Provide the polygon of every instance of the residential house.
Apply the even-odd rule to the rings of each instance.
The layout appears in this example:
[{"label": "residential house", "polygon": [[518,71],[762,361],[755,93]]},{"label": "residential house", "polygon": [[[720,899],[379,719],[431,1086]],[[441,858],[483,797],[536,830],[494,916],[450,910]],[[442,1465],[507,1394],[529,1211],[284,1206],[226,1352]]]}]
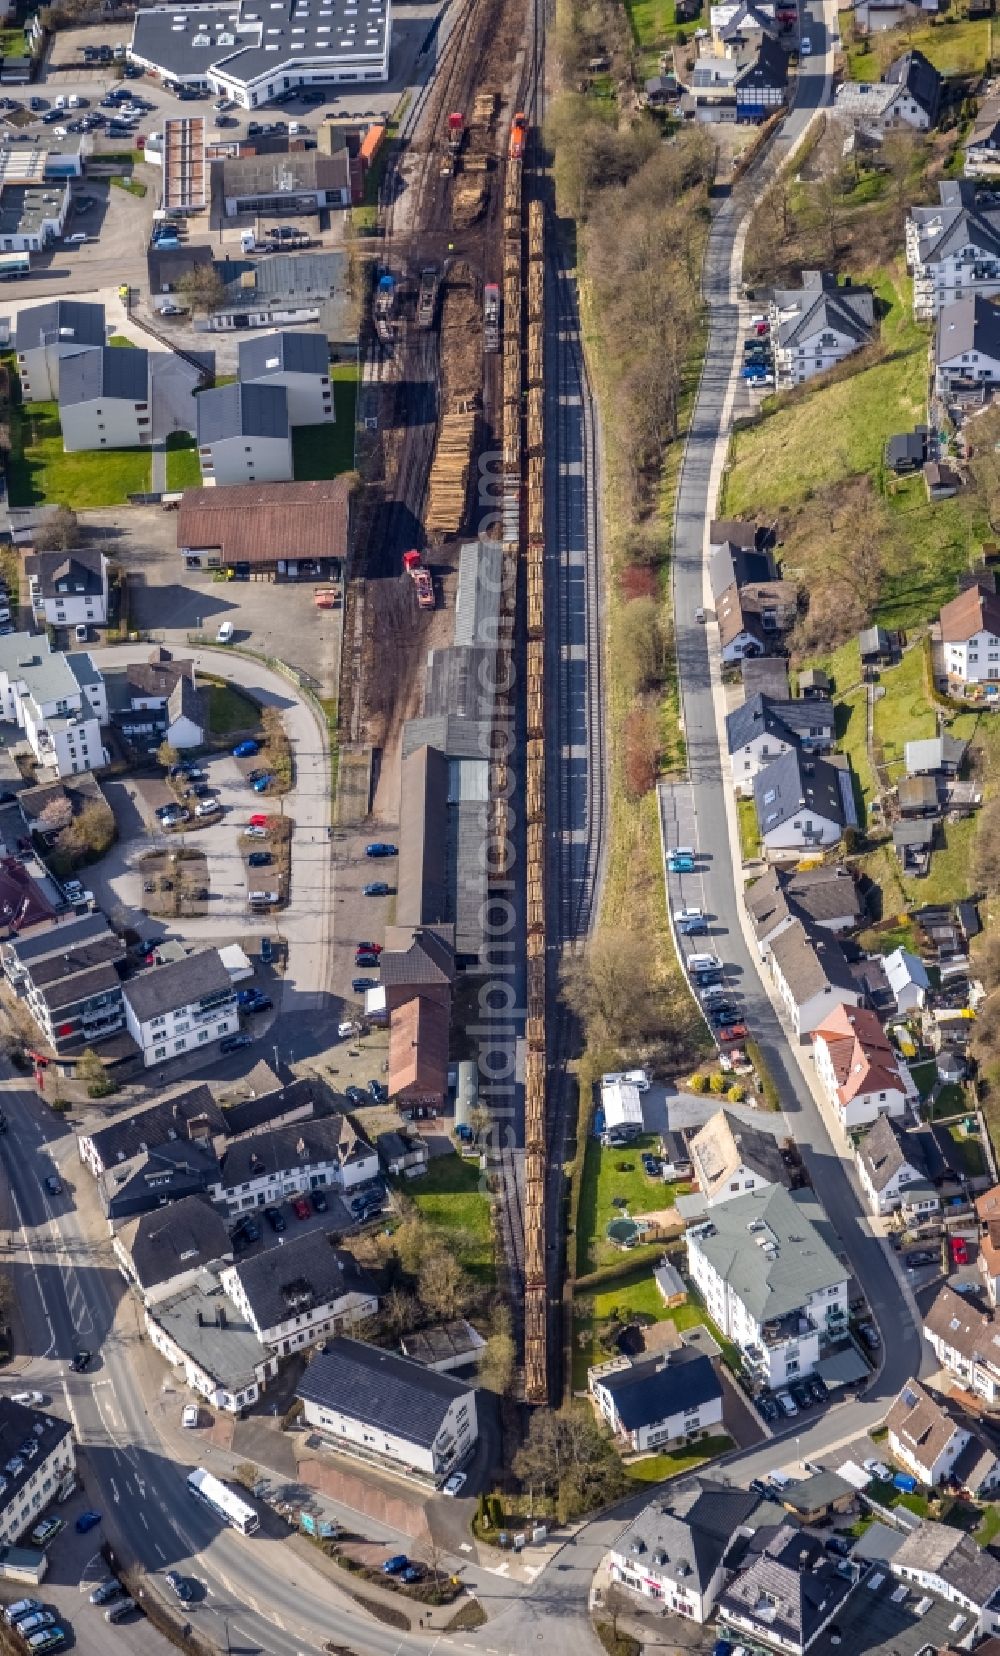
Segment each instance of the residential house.
[{"label": "residential house", "polygon": [[754,1493],[703,1475],[664,1484],[656,1499],[638,1513],[611,1544],[608,1557],[612,1582],[663,1605],[664,1609],[702,1626],[711,1619],[719,1594],[757,1525],[776,1520],[777,1509]]},{"label": "residential house", "polygon": [[868,130],[883,132],[899,128],[925,133],[938,123],[944,85],[942,77],[920,50],[910,50],[892,62],[879,83],[846,82],[838,88],[835,98],[835,112]]},{"label": "residential house", "polygon": [[336,1115],[257,1132],[229,1144],[222,1153],[218,1184],[213,1193],[214,1200],[225,1203],[231,1215],[251,1210],[317,1189],[330,1189],[348,1192],[376,1177],[380,1168],[375,1150],[344,1116]]},{"label": "residential house", "polygon": [[710,122],[724,120],[757,123],[781,109],[787,100],[788,67],[786,54],[768,32],[761,35],[749,30],[741,37],[734,33],[729,40],[730,55],[713,50],[711,45],[697,58],[688,83],[691,106],[696,120]]},{"label": "residential house", "polygon": [[164,741],[180,749],[204,745],[207,717],[193,659],[175,659],[166,647],[156,646],[145,661],[134,662],[108,676],[112,723],[129,745],[140,750],[157,748]]},{"label": "residential house", "polygon": [[964,485],[965,480],[961,471],[946,461],[927,461],[923,468],[923,478],[928,499],[933,502],[953,498]]},{"label": "residential house", "polygon": [[857,1007],[861,998],[861,992],[842,949],[834,936],[819,934],[796,920],[771,940],[768,962],[775,985],[797,1036],[802,1040],[820,1026],[838,1005]]},{"label": "residential house", "polygon": [[727,0],[725,4],[710,6],[710,50],[718,56],[746,61],[757,51],[763,38],[776,36],[777,30],[772,0],[762,0],[762,4],[754,4],[747,0]]},{"label": "residential house", "polygon": [[837,766],[822,758],[809,756],[796,749],[787,750],[753,777],[753,794],[762,846],[769,855],[794,857],[835,844],[840,840],[845,827],[857,827],[850,769]]},{"label": "residential house", "polygon": [[927,458],[929,432],[927,426],[918,426],[911,432],[892,435],[888,440],[886,446],[886,463],[896,476],[911,475],[921,470]]},{"label": "residential house", "polygon": [[329,1445],[366,1461],[443,1480],[471,1454],[478,1436],[475,1390],[452,1377],[385,1350],[340,1335],[312,1358],[297,1388],[307,1426],[321,1433]]},{"label": "residential house", "polygon": [[389,1176],[417,1177],[426,1172],[429,1161],[429,1149],[427,1139],[419,1133],[401,1129],[383,1132],[376,1136],[376,1148],[381,1162]]},{"label": "residential house", "polygon": [[[76,1485],[76,1466],[72,1424],[56,1415],[27,1407],[5,1396],[0,1401],[0,1462],[4,1467],[3,1483],[0,1489],[0,1545],[13,1548],[33,1527],[54,1501],[67,1498]],[[7,1566],[12,1583],[18,1579],[15,1561],[12,1557]],[[21,1561],[26,1564],[33,1555],[28,1555]]]},{"label": "residential house", "polygon": [[968,743],[944,734],[938,737],[906,742],[904,752],[905,769],[908,776],[926,775],[955,777],[960,770]]},{"label": "residential house", "polygon": [[218,486],[291,481],[293,476],[292,446],[287,393],[283,385],[263,383],[242,384],[236,383],[201,392],[197,399],[197,442],[204,486]]},{"label": "residential house", "polygon": [[983,99],[965,145],[964,173],[967,178],[980,179],[994,177],[1000,170],[1000,96],[993,95]]},{"label": "residential house", "polygon": [[831,702],[815,700],[795,700],[777,701],[763,693],[750,698],[726,716],[726,728],[734,785],[744,797],[752,797],[754,777],[775,758],[795,748],[807,753],[826,752],[834,743],[834,714]]},{"label": "residential house", "polygon": [[615,1435],[634,1453],[644,1453],[691,1441],[721,1427],[723,1416],[723,1390],[711,1358],[693,1348],[683,1345],[676,1350],[636,1360],[625,1358],[592,1367],[588,1372],[588,1388],[595,1405]]},{"label": "residential house", "polygon": [[98,1176],[97,1189],[103,1212],[111,1225],[159,1210],[190,1197],[209,1194],[218,1186],[219,1174],[218,1158],[212,1142],[179,1139],[148,1147],[106,1169]]},{"label": "residential house", "polygon": [[957,1469],[972,1440],[972,1433],[959,1423],[942,1398],[929,1392],[915,1378],[905,1382],[886,1416],[889,1448],[896,1460],[924,1485],[935,1487],[959,1475]]},{"label": "residential house", "polygon": [[735,1646],[744,1641],[777,1648],[791,1656],[801,1656],[829,1628],[854,1589],[854,1577],[824,1551],[822,1541],[789,1520],[775,1529],[759,1553],[754,1554],[718,1597],[718,1629]]},{"label": "residential house", "polygon": [[96,1179],[109,1168],[127,1161],[150,1148],[177,1142],[197,1143],[211,1148],[215,1140],[228,1131],[227,1114],[220,1109],[206,1084],[197,1084],[165,1098],[124,1111],[110,1118],[103,1114],[84,1126],[76,1139],[80,1159]]},{"label": "residential house", "polygon": [[[749,533],[741,533],[737,542],[725,539],[712,543],[710,556],[709,575],[713,600],[717,603],[729,588],[772,582],[777,578],[773,557],[767,549],[756,549],[756,532],[753,525],[739,525],[738,529]],[[712,533],[720,532],[723,526],[713,525]],[[739,540],[749,540],[749,546],[739,544]]]},{"label": "residential house", "polygon": [[953,393],[975,387],[992,387],[1000,383],[1000,311],[990,298],[976,292],[942,306],[937,319],[935,358],[935,386],[939,396],[946,398]]},{"label": "residential house", "polygon": [[26,403],[55,401],[59,394],[61,363],[85,350],[105,346],[107,338],[104,305],[84,301],[59,299],[21,309],[18,314],[14,337],[22,399]]},{"label": "residential house", "polygon": [[59,366],[59,415],[65,452],[141,447],[152,443],[149,354],[145,349],[100,346],[64,357]]},{"label": "residential house", "polygon": [[292,427],[334,422],[335,414],[330,373],[329,346],[325,333],[283,330],[276,333],[241,339],[238,349],[238,379],[243,384],[281,385],[286,391],[289,423]]},{"label": "residential house", "polygon": [[748,1372],[767,1387],[779,1387],[816,1369],[828,1340],[846,1330],[848,1308],[846,1267],[838,1260],[820,1228],[827,1226],[824,1214],[810,1191],[790,1191],[775,1183],[715,1206],[709,1219],[687,1230],[688,1272],[719,1329],[738,1346]]},{"label": "residential house", "polygon": [[158,1210],[134,1217],[118,1227],[112,1238],[112,1249],[125,1280],[134,1287],[147,1306],[177,1293],[197,1280],[206,1271],[216,1273],[233,1259],[233,1245],[224,1221],[203,1195],[192,1195]]},{"label": "residential house", "polygon": [[906,1065],[896,1053],[875,1013],[859,1006],[842,1003],[833,1008],[812,1031],[817,1076],[845,1134],[882,1116],[901,1117],[917,1093]]},{"label": "residential house", "polygon": [[854,930],[862,920],[862,909],[853,875],[845,864],[832,863],[789,872],[772,866],[744,889],[744,901],[761,956],[766,960],[772,939],[798,919],[809,929],[838,934]]},{"label": "residential house", "polygon": [[963,1640],[967,1647],[972,1633],[992,1633],[1000,1630],[1000,1561],[995,1554],[979,1547],[971,1535],[949,1525],[925,1519],[918,1528],[909,1533],[891,1560],[891,1572],[897,1579],[913,1583],[925,1592],[931,1592],[972,1614],[975,1625],[968,1633],[962,1628]]},{"label": "residential house", "polygon": [[942,1173],[939,1154],[933,1136],[925,1129],[907,1129],[887,1115],[879,1114],[861,1139],[856,1152],[856,1164],[860,1183],[869,1211],[879,1218],[900,1210],[905,1221],[914,1225],[940,1212],[941,1201],[933,1183]]},{"label": "residential house", "polygon": [[1000,1185],[994,1185],[976,1199],[976,1212],[982,1228],[977,1251],[977,1264],[984,1283],[991,1306],[996,1309],[1000,1300]]},{"label": "residential house", "polygon": [[145,1324],[152,1346],[176,1369],[183,1383],[217,1410],[233,1415],[256,1403],[278,1369],[278,1356],[266,1350],[249,1324],[223,1290],[217,1277],[205,1270],[193,1283],[146,1307]]},{"label": "residential house", "polygon": [[23,936],[16,933],[0,947],[5,974],[19,999],[25,1004],[49,1048],[64,1056],[78,1055],[86,1048],[118,1033],[125,1025],[122,985],[117,969],[125,959],[125,947],[101,913],[94,913]]},{"label": "residential house", "polygon": [[335,1248],[324,1231],[313,1231],[252,1257],[240,1260],[220,1272],[220,1284],[253,1329],[265,1348],[283,1357],[350,1329],[376,1314],[379,1302],[375,1284],[346,1249]]},{"label": "residential house", "polygon": [[1000,596],[985,583],[977,582],[942,607],[939,618],[941,642],[947,679],[961,684],[974,684],[1000,679]]},{"label": "residential house", "polygon": [[108,717],[102,675],[86,652],[63,653],[51,650],[46,641],[27,633],[12,633],[0,639],[0,716],[21,727],[38,765],[60,777],[102,767],[108,762],[99,729]]},{"label": "residential house", "polygon": [[858,637],[859,656],[863,667],[874,667],[892,664],[895,651],[895,640],[886,630],[879,626],[874,626],[861,630]]},{"label": "residential house", "polygon": [[797,385],[832,367],[873,340],[875,327],[873,294],[869,288],[839,283],[834,275],[817,271],[803,271],[801,289],[776,291],[770,307],[771,337],[778,386]]},{"label": "residential house", "polygon": [[897,1013],[905,1014],[923,1009],[930,989],[930,980],[923,962],[910,951],[900,948],[884,957],[883,966],[896,1003]]},{"label": "residential house", "polygon": [[792,1517],[806,1525],[832,1523],[837,1516],[850,1513],[856,1506],[857,1492],[853,1485],[835,1472],[822,1470],[782,1485],[780,1496],[781,1504]]},{"label": "residential house", "polygon": [[776,645],[782,633],[792,625],[797,615],[798,589],[794,583],[777,578],[770,580],[731,586],[720,594],[716,607],[716,617],[719,629],[721,658],[725,665],[733,665],[749,656],[761,655]]},{"label": "residential house", "polygon": [[1000,1325],[993,1314],[984,1313],[972,1302],[944,1283],[924,1316],[924,1335],[942,1368],[957,1379],[965,1389],[981,1399],[991,1410],[1000,1406]]},{"label": "residential house", "polygon": [[105,626],[108,619],[108,560],[100,550],[90,548],[69,551],[42,551],[25,557],[24,568],[29,587],[29,597],[35,622],[40,625],[75,627],[81,625]]},{"label": "residential house", "polygon": [[939,185],[940,200],[936,206],[910,208],[906,226],[906,259],[913,276],[914,316],[921,321],[936,318],[944,306],[973,293],[988,297],[1000,293],[1000,208],[988,200],[978,201],[973,180],[944,180]]},{"label": "residential house", "polygon": [[139,1047],[146,1068],[165,1062],[176,1055],[219,1040],[239,1030],[236,991],[217,949],[206,949],[165,965],[149,968],[127,982],[124,993],[127,1028]]},{"label": "residential house", "polygon": [[789,1185],[789,1175],[774,1136],[742,1121],[725,1108],[719,1110],[688,1140],[692,1174],[708,1209],[739,1196],[774,1185]]}]

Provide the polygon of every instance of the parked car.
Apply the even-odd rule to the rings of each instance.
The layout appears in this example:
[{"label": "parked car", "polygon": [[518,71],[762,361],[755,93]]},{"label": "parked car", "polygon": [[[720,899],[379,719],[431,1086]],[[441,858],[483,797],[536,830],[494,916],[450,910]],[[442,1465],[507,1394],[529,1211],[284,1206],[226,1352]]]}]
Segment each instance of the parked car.
[{"label": "parked car", "polygon": [[3,1619],[8,1626],[15,1625],[24,1618],[43,1609],[42,1602],[32,1597],[27,1597],[14,1602],[3,1610]]},{"label": "parked car", "polygon": [[389,1575],[398,1574],[408,1567],[409,1561],[406,1554],[397,1554],[390,1557],[382,1563],[382,1573]]},{"label": "parked car", "polygon": [[75,1526],[77,1533],[84,1534],[101,1524],[101,1513],[89,1509],[76,1518]]},{"label": "parked car", "polygon": [[26,1391],[12,1394],[11,1401],[23,1406],[36,1407],[44,1405],[46,1395],[38,1391]]},{"label": "parked car", "polygon": [[775,1393],[776,1401],[786,1416],[796,1416],[799,1408],[788,1390],[780,1390]]},{"label": "parked car", "polygon": [[362,895],[369,896],[387,896],[390,892],[389,884],[379,881],[377,882],[371,882],[365,885],[362,890]]},{"label": "parked car", "polygon": [[355,956],[355,965],[361,967],[379,967],[379,956],[370,952],[358,951]]},{"label": "parked car", "polygon": [[345,1095],[350,1103],[357,1108],[365,1105],[370,1101],[364,1092],[358,1085],[349,1085],[345,1091]]},{"label": "parked car", "polygon": [[114,1604],[105,1611],[105,1618],[107,1622],[112,1623],[119,1621],[136,1609],[135,1601],[127,1595]]},{"label": "parked car", "polygon": [[803,1411],[811,1406],[813,1399],[807,1386],[803,1381],[794,1381],[787,1387],[799,1408]]},{"label": "parked car", "polygon": [[745,1040],[749,1033],[747,1025],[742,1022],[726,1023],[720,1027],[718,1033],[720,1041],[727,1043],[739,1042]]},{"label": "parked car", "polygon": [[55,1625],[55,1616],[50,1612],[43,1609],[21,1620],[17,1627],[18,1633],[24,1638],[28,1640],[34,1635]]},{"label": "parked car", "polygon": [[825,1403],[829,1398],[829,1391],[821,1376],[814,1374],[806,1382],[815,1401],[819,1403]]},{"label": "parked car", "polygon": [[386,1087],[376,1079],[371,1079],[368,1084],[368,1092],[373,1101],[377,1104],[385,1102],[388,1097],[388,1091]]},{"label": "parked car", "polygon": [[928,1250],[917,1249],[905,1254],[905,1263],[908,1269],[913,1270],[932,1265],[936,1262],[935,1255]]},{"label": "parked car", "polygon": [[48,1546],[65,1527],[65,1521],[56,1517],[47,1517],[40,1522],[31,1530],[29,1538],[32,1545],[43,1549]]},{"label": "parked car", "polygon": [[120,1594],[122,1590],[121,1584],[115,1577],[109,1577],[97,1585],[91,1592],[89,1596],[89,1602],[93,1605],[103,1605]]},{"label": "parked car", "polygon": [[882,1461],[872,1458],[863,1461],[863,1469],[872,1477],[888,1482],[892,1480],[892,1468]]},{"label": "parked car", "polygon": [[53,1196],[60,1196],[63,1192],[63,1187],[62,1183],[58,1177],[54,1175],[47,1175],[44,1181],[46,1191]]},{"label": "parked car", "polygon": [[442,1492],[448,1496],[457,1496],[465,1485],[467,1481],[467,1474],[463,1472],[455,1472],[447,1479],[442,1487]]},{"label": "parked car", "polygon": [[378,987],[378,983],[375,978],[367,977],[355,977],[352,981],[352,989],[354,993],[360,994],[370,989]]},{"label": "parked car", "polygon": [[178,1599],[183,1602],[189,1602],[193,1596],[190,1584],[174,1570],[168,1570],[164,1578],[167,1584]]},{"label": "parked car", "polygon": [[424,1578],[425,1571],[423,1565],[413,1564],[409,1564],[405,1569],[400,1572],[399,1578],[404,1584],[411,1585],[419,1582]]},{"label": "parked car", "polygon": [[266,936],[261,939],[261,960],[263,964],[268,965],[272,963],[273,959],[273,945],[270,938]]},{"label": "parked car", "polygon": [[181,1424],[183,1429],[196,1429],[199,1424],[199,1408],[197,1404],[188,1404],[183,1407]]},{"label": "parked car", "polygon": [[255,851],[250,853],[247,860],[249,867],[253,868],[269,866],[273,860],[270,851]]},{"label": "parked car", "polygon": [[758,1411],[768,1423],[772,1423],[780,1418],[780,1409],[773,1398],[767,1393],[762,1393],[756,1400]]},{"label": "parked car", "polygon": [[283,1215],[278,1208],[272,1206],[268,1206],[263,1209],[264,1216],[275,1233],[280,1233],[285,1231],[286,1227],[286,1222]]},{"label": "parked car", "polygon": [[75,1353],[71,1363],[71,1367],[73,1371],[78,1373],[86,1371],[89,1367],[91,1362],[91,1352],[86,1349],[81,1349]]},{"label": "parked car", "polygon": [[969,1254],[966,1239],[960,1236],[951,1236],[950,1241],[950,1250],[952,1261],[956,1266],[966,1265],[969,1261]]},{"label": "parked car", "polygon": [[311,1211],[310,1203],[304,1195],[300,1195],[293,1198],[291,1203],[293,1211],[298,1219],[303,1220],[310,1217]]},{"label": "parked car", "polygon": [[244,1033],[240,1033],[225,1037],[220,1043],[219,1050],[221,1054],[228,1054],[252,1045],[252,1037]]},{"label": "parked car", "polygon": [[322,1190],[316,1189],[309,1194],[314,1212],[323,1213],[328,1210],[328,1202]]},{"label": "parked car", "polygon": [[372,842],[365,847],[365,855],[369,858],[386,858],[398,855],[398,847],[386,842]]},{"label": "parked car", "polygon": [[233,641],[234,633],[234,624],[228,620],[220,624],[216,636],[216,642],[219,644],[228,645]]}]

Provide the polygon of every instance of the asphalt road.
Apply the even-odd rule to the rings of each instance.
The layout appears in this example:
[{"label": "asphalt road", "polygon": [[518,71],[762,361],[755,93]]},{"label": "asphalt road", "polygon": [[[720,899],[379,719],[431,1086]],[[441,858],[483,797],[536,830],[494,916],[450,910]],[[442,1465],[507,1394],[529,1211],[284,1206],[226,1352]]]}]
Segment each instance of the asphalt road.
[{"label": "asphalt road", "polygon": [[814,111],[829,100],[832,48],[819,6],[806,13],[815,55],[804,63],[797,101],[772,152],[760,168],[754,168],[714,218],[705,262],[704,287],[711,320],[707,354],[679,486],[673,569],[678,664],[701,870],[694,885],[685,882],[684,901],[697,902],[713,919],[713,946],[724,960],[781,1095],[790,1134],[801,1147],[815,1187],[858,1281],[862,1284],[884,1338],[885,1362],[869,1391],[869,1415],[880,1411],[906,1378],[921,1370],[922,1338],[883,1245],[874,1238],[848,1171],[832,1144],[815,1101],[801,1073],[763,985],[759,964],[743,940],[728,828],[726,795],[730,785],[720,752],[708,657],[715,629],[695,621],[695,611],[703,602],[706,526],[715,509],[714,478],[729,416],[728,398],[740,339],[740,316],[736,302],[741,268],[740,225],[762,183],[802,134]]}]

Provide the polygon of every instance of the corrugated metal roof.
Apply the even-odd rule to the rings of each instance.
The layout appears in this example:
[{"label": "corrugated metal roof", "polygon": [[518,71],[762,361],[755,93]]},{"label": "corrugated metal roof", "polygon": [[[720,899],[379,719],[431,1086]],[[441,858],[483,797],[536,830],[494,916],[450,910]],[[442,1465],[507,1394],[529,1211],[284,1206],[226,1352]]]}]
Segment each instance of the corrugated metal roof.
[{"label": "corrugated metal roof", "polygon": [[502,563],[502,545],[495,541],[477,541],[462,545],[460,554],[456,600],[454,642],[456,646],[481,644],[496,646],[500,603]]}]

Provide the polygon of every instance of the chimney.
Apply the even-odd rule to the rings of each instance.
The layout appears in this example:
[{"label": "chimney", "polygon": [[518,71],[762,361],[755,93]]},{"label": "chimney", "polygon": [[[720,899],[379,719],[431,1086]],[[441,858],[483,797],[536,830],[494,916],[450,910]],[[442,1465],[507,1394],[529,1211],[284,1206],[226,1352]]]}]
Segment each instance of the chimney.
[{"label": "chimney", "polygon": [[198,1327],[203,1327],[203,1315],[201,1310],[199,1309],[197,1312]]},{"label": "chimney", "polygon": [[220,1304],[218,1311],[218,1325],[220,1329],[225,1330],[227,1326],[226,1315],[225,1308]]}]

